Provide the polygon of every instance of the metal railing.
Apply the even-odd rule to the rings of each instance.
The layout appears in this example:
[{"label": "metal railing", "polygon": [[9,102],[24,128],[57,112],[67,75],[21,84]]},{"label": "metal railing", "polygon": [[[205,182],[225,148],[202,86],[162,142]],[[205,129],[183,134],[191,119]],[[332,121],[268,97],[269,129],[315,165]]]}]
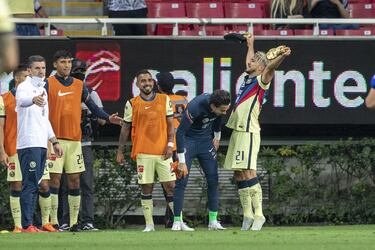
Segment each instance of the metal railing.
[{"label": "metal railing", "polygon": [[202,35],[206,35],[205,28],[206,25],[226,25],[231,24],[240,25],[248,25],[248,32],[253,32],[254,25],[263,24],[298,24],[313,25],[313,36],[319,36],[319,24],[347,24],[370,25],[375,24],[375,19],[313,19],[309,18],[303,19],[284,19],[262,18],[255,19],[245,18],[149,18],[145,19],[129,18],[69,18],[13,18],[14,23],[26,23],[45,24],[45,36],[50,36],[50,30],[51,24],[95,24],[102,25],[101,35],[104,36],[108,35],[107,28],[107,24],[173,24],[173,29],[172,36],[178,36],[178,24],[193,24],[202,26]]}]

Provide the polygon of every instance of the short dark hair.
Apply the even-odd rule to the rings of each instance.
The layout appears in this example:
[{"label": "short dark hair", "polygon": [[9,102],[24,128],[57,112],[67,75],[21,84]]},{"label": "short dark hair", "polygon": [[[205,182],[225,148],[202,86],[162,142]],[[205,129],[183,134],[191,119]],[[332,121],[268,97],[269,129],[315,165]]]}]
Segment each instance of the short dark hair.
[{"label": "short dark hair", "polygon": [[58,50],[60,51],[56,51],[53,57],[53,62],[55,62],[60,59],[64,59],[68,58],[70,59],[72,58],[72,54],[68,51],[64,50]]},{"label": "short dark hair", "polygon": [[169,72],[162,72],[156,74],[157,83],[160,89],[164,92],[168,94],[173,94],[173,89],[175,84],[173,75]]},{"label": "short dark hair", "polygon": [[136,73],[136,77],[138,80],[138,77],[142,74],[150,74],[148,75],[152,76],[150,72],[146,69],[143,69],[141,70]]},{"label": "short dark hair", "polygon": [[39,55],[33,55],[28,58],[27,67],[30,68],[31,68],[32,64],[35,62],[46,62],[45,58]]},{"label": "short dark hair", "polygon": [[27,71],[28,67],[26,63],[24,63],[20,64],[13,72],[14,77],[15,76],[19,74],[24,71]]},{"label": "short dark hair", "polygon": [[214,107],[219,107],[222,105],[229,105],[231,101],[230,94],[228,91],[222,90],[215,90],[211,96],[209,100],[209,104],[212,104],[216,106]]}]

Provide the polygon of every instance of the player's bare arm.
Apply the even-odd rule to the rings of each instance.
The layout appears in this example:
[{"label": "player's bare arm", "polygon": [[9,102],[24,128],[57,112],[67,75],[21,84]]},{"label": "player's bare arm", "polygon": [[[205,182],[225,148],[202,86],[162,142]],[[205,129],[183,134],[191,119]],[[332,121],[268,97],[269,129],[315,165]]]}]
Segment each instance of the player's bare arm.
[{"label": "player's bare arm", "polygon": [[4,166],[7,166],[9,162],[9,160],[8,156],[5,151],[4,146],[4,132],[5,120],[4,118],[0,118],[0,164]]},{"label": "player's bare arm", "polygon": [[168,158],[172,157],[173,153],[174,140],[175,132],[174,124],[173,120],[173,116],[169,116],[171,117],[167,117],[167,129],[168,143],[166,147],[164,155],[164,159],[168,159]]},{"label": "player's bare arm", "polygon": [[246,35],[246,38],[248,49],[246,57],[246,61],[245,64],[246,62],[245,68],[249,67],[248,66],[248,65],[254,56],[254,36],[250,33]]},{"label": "player's bare arm", "polygon": [[274,76],[275,70],[278,68],[285,58],[291,54],[291,50],[289,47],[283,46],[280,51],[277,57],[271,60],[270,62],[265,68],[262,74],[262,82],[267,83],[271,82]]},{"label": "player's bare arm", "polygon": [[125,161],[124,155],[125,145],[129,137],[131,130],[131,123],[125,122],[123,122],[122,125],[121,131],[120,133],[119,142],[116,159],[117,163],[121,165],[124,165]]}]

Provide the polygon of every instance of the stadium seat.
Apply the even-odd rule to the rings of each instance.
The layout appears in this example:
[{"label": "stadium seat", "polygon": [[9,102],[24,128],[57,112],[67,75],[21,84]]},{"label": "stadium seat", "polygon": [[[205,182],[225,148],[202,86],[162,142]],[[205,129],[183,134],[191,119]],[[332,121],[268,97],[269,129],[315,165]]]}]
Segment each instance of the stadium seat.
[{"label": "stadium seat", "polygon": [[271,0],[251,0],[251,3],[259,3],[263,4],[265,12],[265,17],[268,18],[270,17],[271,4]]},{"label": "stadium seat", "polygon": [[[227,2],[225,3],[224,4],[224,13],[226,18],[264,18],[265,14],[264,5],[260,3],[239,3]],[[230,29],[242,29],[247,28],[247,25],[234,25],[230,27],[228,28]]]},{"label": "stadium seat", "polygon": [[352,19],[353,18],[375,18],[375,9],[373,4],[369,4],[357,3],[355,4],[349,4],[349,7]]},{"label": "stadium seat", "polygon": [[[187,17],[192,18],[224,18],[223,4],[220,2],[188,2],[187,1],[186,6]],[[222,25],[206,25],[205,27],[207,34],[210,33],[220,32],[224,30],[224,26]],[[192,29],[199,29],[198,25],[194,25]]]},{"label": "stadium seat", "polygon": [[199,36],[199,30],[195,30],[197,29],[193,30],[181,30],[179,31],[179,35],[184,36]]},{"label": "stadium seat", "polygon": [[294,31],[294,35],[299,36],[312,36],[313,34],[313,30],[311,29],[295,29]]},{"label": "stadium seat", "polygon": [[[150,3],[148,7],[148,17],[151,18],[181,18],[186,17],[186,12],[184,3],[180,3],[158,2],[153,2],[155,3]],[[172,35],[173,28],[173,24],[157,24],[155,28],[156,34],[157,35]],[[186,29],[187,29],[187,25],[179,25],[179,30]]]},{"label": "stadium seat", "polygon": [[292,36],[294,35],[293,30],[289,29],[284,29],[286,30],[254,30],[254,35],[263,36]]},{"label": "stadium seat", "polygon": [[374,34],[372,29],[359,29],[357,30],[336,30],[336,36],[370,36]]},{"label": "stadium seat", "polygon": [[370,0],[349,0],[348,3],[351,4],[356,3],[360,3],[365,4],[373,2]]},{"label": "stadium seat", "polygon": [[332,36],[334,35],[334,31],[331,29],[326,29],[324,30],[319,30],[319,36]]}]

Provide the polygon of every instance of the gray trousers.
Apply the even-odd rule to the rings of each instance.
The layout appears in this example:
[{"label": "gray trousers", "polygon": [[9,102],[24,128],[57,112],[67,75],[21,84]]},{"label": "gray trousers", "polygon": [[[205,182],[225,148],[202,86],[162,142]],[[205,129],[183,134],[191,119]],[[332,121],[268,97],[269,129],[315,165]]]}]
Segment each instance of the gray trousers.
[{"label": "gray trousers", "polygon": [[[83,146],[82,150],[85,166],[85,172],[82,172],[80,178],[81,200],[80,223],[85,224],[94,222],[94,179],[93,158],[93,154],[91,146]],[[67,175],[64,173],[61,179],[61,183],[59,199],[59,207],[61,216],[59,220],[60,225],[65,224],[69,224],[69,213],[68,194],[67,179]]]}]

